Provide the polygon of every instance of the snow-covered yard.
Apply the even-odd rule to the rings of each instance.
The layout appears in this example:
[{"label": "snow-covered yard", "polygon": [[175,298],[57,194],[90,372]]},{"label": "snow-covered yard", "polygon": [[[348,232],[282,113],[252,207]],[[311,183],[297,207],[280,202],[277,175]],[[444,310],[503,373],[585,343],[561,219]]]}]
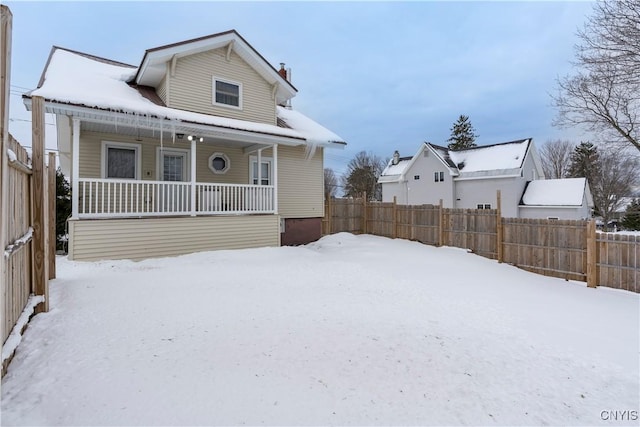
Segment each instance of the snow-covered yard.
[{"label": "snow-covered yard", "polygon": [[116,261],[80,264],[59,259],[58,278],[51,283],[51,312],[34,317],[2,383],[2,425],[330,425],[637,425],[639,394],[639,323],[640,295],[606,288],[590,289],[583,284],[535,275],[452,248],[435,248],[408,241],[340,233],[306,246],[211,252],[142,262]]}]

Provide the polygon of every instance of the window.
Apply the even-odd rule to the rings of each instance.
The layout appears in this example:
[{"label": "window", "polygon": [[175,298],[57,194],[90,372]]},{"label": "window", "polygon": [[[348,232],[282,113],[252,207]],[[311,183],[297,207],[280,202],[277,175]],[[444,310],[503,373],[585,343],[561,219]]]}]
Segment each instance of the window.
[{"label": "window", "polygon": [[218,79],[214,77],[213,80],[213,104],[225,106],[229,107],[242,108],[242,85],[239,83]]},{"label": "window", "polygon": [[477,209],[481,210],[482,209],[491,209],[491,204],[477,204]]},{"label": "window", "polygon": [[414,178],[414,180],[419,180],[420,179],[420,175],[415,175]]},{"label": "window", "polygon": [[444,182],[444,172],[434,172],[434,178],[435,182]]},{"label": "window", "polygon": [[211,155],[208,160],[208,165],[211,171],[215,174],[225,174],[229,170],[230,166],[230,161],[228,157],[224,153],[216,152]]},{"label": "window", "polygon": [[[260,176],[260,185],[271,185],[271,170],[272,160],[269,158],[262,157],[261,161]],[[252,156],[250,159],[251,163],[250,172],[250,183],[258,186],[258,178],[257,157]]]},{"label": "window", "polygon": [[140,163],[140,144],[134,144],[103,141],[102,146],[102,157],[103,161],[102,168],[102,175],[104,178],[125,179],[139,179]]}]

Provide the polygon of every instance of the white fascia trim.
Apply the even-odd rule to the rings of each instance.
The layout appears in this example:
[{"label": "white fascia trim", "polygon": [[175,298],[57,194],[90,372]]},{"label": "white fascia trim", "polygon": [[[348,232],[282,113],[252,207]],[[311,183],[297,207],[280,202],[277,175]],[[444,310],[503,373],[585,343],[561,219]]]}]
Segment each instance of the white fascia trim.
[{"label": "white fascia trim", "polygon": [[[210,38],[192,42],[188,44],[183,44],[152,52],[147,54],[141,68],[135,83],[139,84],[148,67],[160,63],[165,62],[175,55],[178,58],[202,52],[227,46],[230,42],[234,42],[233,50],[246,61],[259,67],[258,72],[271,84],[282,79],[280,75],[263,59],[258,56],[255,51],[251,48],[233,33],[229,33]],[[277,93],[284,93],[286,99],[292,98],[296,95],[296,91],[290,85],[279,85]]]},{"label": "white fascia trim", "polygon": [[406,178],[407,172],[409,172],[411,168],[412,168],[418,157],[424,150],[427,145],[426,143],[422,143],[420,147],[416,153],[414,155],[404,170],[400,175],[400,177],[397,182],[407,182]]},{"label": "white fascia trim", "polygon": [[[227,139],[233,141],[273,144],[275,143],[287,146],[298,146],[306,144],[306,140],[283,136],[226,128],[213,125],[197,124],[178,120],[164,119],[159,118],[100,110],[87,107],[74,106],[52,102],[46,102],[45,107],[51,115],[64,113],[79,118],[83,121],[99,123],[115,123],[115,119],[120,118],[131,120],[137,117],[136,122],[132,122],[129,126],[137,126],[144,129],[171,131],[174,126],[191,129],[196,133]],[[28,109],[31,107],[31,100],[28,100]],[[82,115],[95,116],[86,118]],[[25,107],[27,102],[25,98]]]},{"label": "white fascia trim", "polygon": [[456,176],[455,172],[451,168],[441,156],[438,152],[433,149],[428,143],[424,142],[423,141],[422,145],[418,151],[413,157],[403,173],[401,177],[403,182],[407,182],[406,175],[417,159],[419,155],[423,152],[426,147],[430,152],[436,156],[436,157],[443,165],[449,172],[449,176]]}]

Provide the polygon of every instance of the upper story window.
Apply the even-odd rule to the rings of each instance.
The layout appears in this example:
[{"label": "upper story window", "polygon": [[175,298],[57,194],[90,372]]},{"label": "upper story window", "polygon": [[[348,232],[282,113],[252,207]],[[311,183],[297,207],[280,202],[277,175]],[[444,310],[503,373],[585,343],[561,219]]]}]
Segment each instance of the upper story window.
[{"label": "upper story window", "polygon": [[213,80],[213,104],[240,109],[242,108],[242,84],[235,82],[221,79],[214,77]]},{"label": "upper story window", "polygon": [[437,182],[444,182],[444,172],[434,172],[434,181]]},{"label": "upper story window", "polygon": [[103,172],[102,174],[103,178],[139,179],[140,175],[140,145],[120,142],[111,142],[103,141],[102,146],[102,158],[103,162],[102,167]]}]

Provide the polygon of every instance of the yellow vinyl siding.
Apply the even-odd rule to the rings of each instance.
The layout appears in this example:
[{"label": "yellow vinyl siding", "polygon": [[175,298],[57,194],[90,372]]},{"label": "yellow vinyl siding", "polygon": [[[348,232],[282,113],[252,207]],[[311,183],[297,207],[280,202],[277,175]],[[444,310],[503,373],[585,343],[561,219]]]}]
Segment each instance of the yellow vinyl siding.
[{"label": "yellow vinyl siding", "polygon": [[200,251],[227,249],[238,249],[273,246],[280,246],[279,217],[275,215],[248,215],[243,216],[163,218],[135,219],[82,220],[69,222],[70,238],[69,258],[73,260],[92,261],[102,259],[126,259],[139,260],[149,258],[180,255]]},{"label": "yellow vinyl siding", "polygon": [[[226,60],[226,49],[216,49],[177,59],[175,75],[169,77],[170,89],[168,106],[172,108],[261,123],[276,124],[276,117],[275,100],[271,98],[272,86],[266,81],[238,55],[232,52],[229,61]],[[236,82],[242,84],[242,109],[221,107],[213,104],[213,77]]]},{"label": "yellow vinyl siding", "polygon": [[[141,145],[142,165],[140,177],[144,180],[157,180],[157,147],[160,147],[160,140],[142,138],[142,141],[136,141],[134,137],[129,137],[118,135],[87,132],[82,132],[80,140],[80,178],[101,178],[101,168],[102,162],[101,153],[103,141],[122,142]],[[222,147],[204,143],[197,145],[196,176],[196,182],[204,182],[248,184],[249,168],[248,158],[241,148]],[[208,168],[208,160],[211,155],[217,152],[225,153],[229,158],[231,167],[225,174],[215,174]],[[163,147],[167,149],[181,149],[190,150],[190,142],[185,139],[177,140],[174,144],[171,139],[166,139],[163,143]]]},{"label": "yellow vinyl siding", "polygon": [[159,97],[167,104],[167,84],[166,86],[167,81],[167,77],[165,76],[160,83],[156,89],[156,92]]},{"label": "yellow vinyl siding", "polygon": [[290,147],[278,146],[278,167],[279,171],[278,180],[278,213],[285,218],[299,218],[322,217],[324,206],[323,200],[324,196],[323,181],[323,148],[318,148],[314,156],[306,161],[304,147]]}]

